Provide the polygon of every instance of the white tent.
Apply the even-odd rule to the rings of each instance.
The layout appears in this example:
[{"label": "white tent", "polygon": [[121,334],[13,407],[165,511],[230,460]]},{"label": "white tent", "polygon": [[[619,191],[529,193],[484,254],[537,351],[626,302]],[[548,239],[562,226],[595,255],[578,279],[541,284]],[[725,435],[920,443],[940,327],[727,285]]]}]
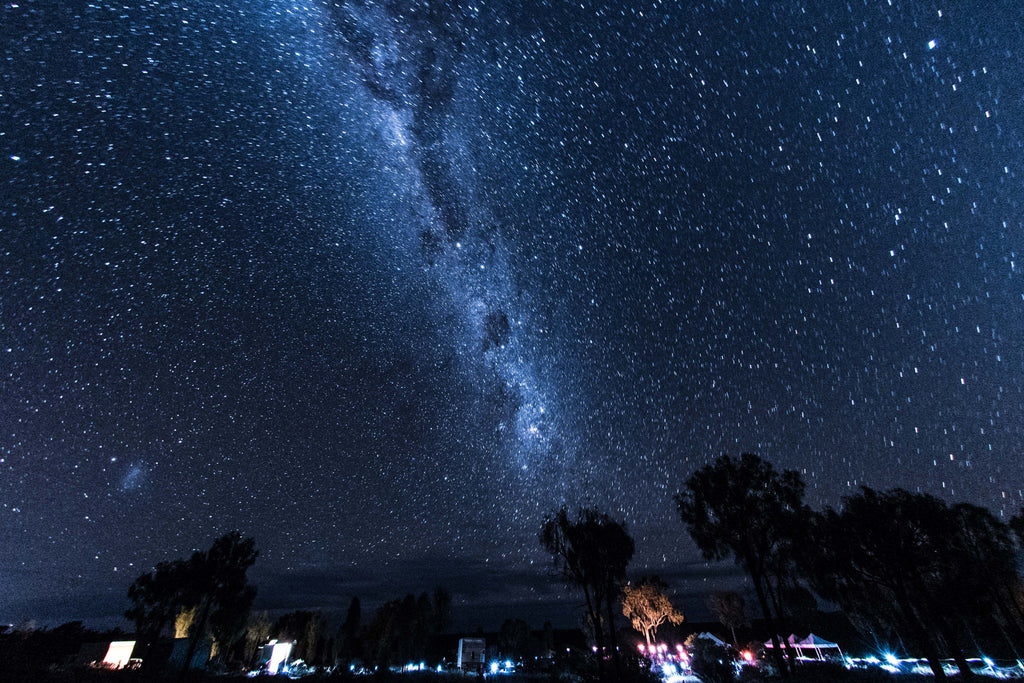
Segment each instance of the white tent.
[{"label": "white tent", "polygon": [[[795,634],[791,634],[789,637],[777,636],[779,642],[784,650],[787,645],[791,647],[798,647],[799,639]],[[770,639],[764,643],[764,647],[770,648],[774,647],[772,640]]]},{"label": "white tent", "polygon": [[[838,644],[826,640],[812,633],[807,638],[800,640],[794,633],[787,638],[779,637],[780,644],[785,642],[790,647],[796,650],[798,657],[815,659],[819,661],[824,661],[827,653],[842,657],[842,652]],[[766,648],[772,648],[773,644],[770,640],[764,644]]]},{"label": "white tent", "polygon": [[719,638],[713,634],[709,632],[703,632],[696,635],[697,639],[698,638],[711,641],[715,644],[722,647],[732,647]]},{"label": "white tent", "polygon": [[824,652],[830,652],[842,658],[842,652],[840,647],[836,643],[828,641],[812,633],[808,637],[797,643],[796,646],[802,654],[803,649],[809,649],[814,651],[816,659],[824,661],[825,657]]}]

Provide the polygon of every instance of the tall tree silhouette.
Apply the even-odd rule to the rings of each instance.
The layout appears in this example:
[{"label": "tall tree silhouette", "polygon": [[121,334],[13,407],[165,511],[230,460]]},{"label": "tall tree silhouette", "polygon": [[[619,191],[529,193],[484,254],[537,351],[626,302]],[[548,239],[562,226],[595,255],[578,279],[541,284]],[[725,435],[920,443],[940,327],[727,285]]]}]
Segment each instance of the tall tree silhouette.
[{"label": "tall tree silhouette", "polygon": [[217,538],[207,552],[194,552],[187,562],[186,575],[185,606],[198,608],[196,622],[191,635],[186,660],[186,669],[191,661],[198,643],[206,634],[209,628],[220,634],[233,634],[236,638],[241,635],[256,593],[256,587],[248,585],[246,575],[248,570],[255,562],[258,555],[253,538],[242,538],[240,533],[236,531]]},{"label": "tall tree silhouette", "polygon": [[182,604],[185,580],[185,564],[181,559],[173,562],[161,562],[150,572],[140,575],[131,585],[128,590],[128,596],[131,606],[125,613],[126,617],[135,623],[137,631],[145,643],[149,643],[158,638],[165,627],[175,619]]},{"label": "tall tree silhouette", "polygon": [[128,595],[132,606],[126,613],[148,637],[155,638],[180,610],[196,609],[195,621],[190,631],[185,668],[192,660],[198,643],[211,629],[219,639],[226,639],[221,645],[226,651],[241,634],[257,589],[247,584],[246,573],[257,557],[253,539],[243,539],[238,532],[232,532],[217,539],[207,552],[196,551],[188,560],[159,563],[153,572],[141,575],[129,588]]},{"label": "tall tree silhouette", "polygon": [[358,636],[361,618],[361,604],[358,597],[353,597],[347,610],[345,619],[340,627],[335,640],[335,660],[346,666],[361,654]]},{"label": "tall tree silhouette", "polygon": [[845,499],[841,512],[830,509],[815,517],[809,537],[814,539],[800,555],[802,566],[816,592],[881,630],[904,635],[922,649],[937,679],[945,676],[939,659],[952,656],[964,678],[972,675],[964,653],[965,644],[974,641],[972,626],[989,625],[1001,615],[1013,618],[1004,603],[1017,576],[1010,530],[986,509],[967,504],[949,506],[933,496],[896,489],[882,493],[866,487],[858,494]]},{"label": "tall tree silhouette", "polygon": [[781,599],[777,592],[787,560],[782,555],[785,544],[804,509],[803,499],[804,485],[798,473],[791,470],[777,472],[770,463],[747,452],[738,459],[725,455],[692,474],[675,500],[682,521],[705,558],[709,560],[721,560],[731,556],[750,578],[773,643],[773,653],[780,671],[785,675],[787,670],[777,633]]},{"label": "tall tree silhouette", "polygon": [[605,658],[610,655],[617,676],[621,679],[621,663],[618,655],[614,624],[614,605],[625,579],[626,568],[635,551],[635,544],[623,525],[605,514],[591,509],[580,509],[574,521],[563,506],[558,512],[546,517],[540,530],[540,543],[553,558],[566,582],[581,588],[584,595],[587,620],[592,627],[597,653],[598,676],[603,679],[605,675]]},{"label": "tall tree silhouette", "polygon": [[428,661],[432,664],[440,660],[436,645],[438,633],[447,625],[450,606],[450,596],[441,588],[434,592],[432,599],[425,591],[418,596],[410,594],[401,599],[388,601],[379,608],[363,632],[362,638],[366,656],[375,663],[382,666],[412,662]]}]

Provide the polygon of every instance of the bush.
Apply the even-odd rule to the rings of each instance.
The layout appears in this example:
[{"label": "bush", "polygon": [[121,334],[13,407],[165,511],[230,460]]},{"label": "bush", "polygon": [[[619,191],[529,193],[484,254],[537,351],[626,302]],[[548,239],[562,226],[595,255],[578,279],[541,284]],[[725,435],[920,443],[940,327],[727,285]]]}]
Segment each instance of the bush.
[{"label": "bush", "polygon": [[735,655],[733,650],[727,647],[719,645],[711,640],[692,636],[685,641],[689,653],[691,669],[696,676],[706,683],[730,683],[735,680]]}]

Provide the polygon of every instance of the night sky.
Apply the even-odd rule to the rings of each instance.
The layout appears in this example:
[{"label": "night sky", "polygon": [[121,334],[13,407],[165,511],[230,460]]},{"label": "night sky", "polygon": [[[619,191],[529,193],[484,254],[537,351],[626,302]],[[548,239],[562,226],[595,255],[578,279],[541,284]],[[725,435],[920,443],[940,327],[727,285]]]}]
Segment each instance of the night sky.
[{"label": "night sky", "polygon": [[0,621],[116,617],[127,607],[126,586],[158,561],[185,556],[233,528],[257,539],[258,607],[343,609],[354,594],[371,601],[446,584],[464,608],[545,600],[557,582],[536,538],[544,514],[563,504],[595,506],[625,520],[638,545],[632,572],[677,577],[673,589],[698,592],[704,567],[670,499],[691,472],[720,454],[751,451],[804,475],[813,506],[834,505],[861,486],[898,487],[979,503],[1008,518],[1022,507],[1024,419],[1024,11],[1017,0],[626,3],[284,0],[94,3],[13,0],[0,19]]}]

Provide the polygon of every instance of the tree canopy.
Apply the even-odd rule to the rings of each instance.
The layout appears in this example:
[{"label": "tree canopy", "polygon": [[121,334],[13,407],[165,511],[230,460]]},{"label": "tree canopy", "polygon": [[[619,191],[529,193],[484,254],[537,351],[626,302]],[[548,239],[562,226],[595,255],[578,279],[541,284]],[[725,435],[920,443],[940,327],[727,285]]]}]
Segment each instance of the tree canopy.
[{"label": "tree canopy", "polygon": [[253,538],[242,538],[240,532],[231,532],[215,540],[208,551],[195,551],[189,559],[161,563],[151,572],[140,575],[129,588],[128,595],[131,605],[126,614],[149,639],[155,638],[183,610],[197,610],[191,630],[189,652],[185,660],[190,662],[197,641],[210,631],[223,651],[227,651],[243,634],[256,589],[247,583],[246,573],[258,556]]},{"label": "tree canopy", "polygon": [[693,473],[684,484],[683,489],[675,498],[679,514],[689,533],[707,560],[719,560],[731,557],[743,568],[752,581],[765,621],[772,633],[776,661],[782,672],[786,670],[776,632],[776,624],[782,615],[782,596],[784,584],[789,580],[787,544],[805,508],[803,501],[804,485],[798,473],[789,469],[779,473],[769,462],[746,452],[738,459],[725,455]]},{"label": "tree canopy", "polygon": [[408,594],[403,598],[388,601],[377,610],[363,633],[363,642],[366,656],[373,662],[382,666],[424,661],[434,664],[441,660],[441,654],[438,649],[438,635],[449,625],[451,598],[444,588],[437,588],[431,596],[424,592],[418,595]]},{"label": "tree canopy", "polygon": [[575,519],[570,518],[567,509],[563,507],[557,512],[546,517],[540,532],[540,543],[554,559],[564,579],[582,590],[585,600],[587,621],[592,629],[598,654],[597,660],[599,676],[604,677],[604,658],[608,652],[617,671],[621,669],[615,635],[613,606],[625,579],[626,569],[635,551],[635,544],[624,525],[605,514],[591,509],[579,509]]},{"label": "tree canopy", "polygon": [[937,679],[945,676],[939,659],[952,656],[964,676],[971,675],[963,649],[974,637],[972,627],[1000,618],[1004,627],[1014,627],[1012,616],[1004,611],[1016,578],[1014,549],[1008,527],[983,508],[963,503],[950,506],[934,496],[897,489],[881,492],[865,487],[858,494],[845,499],[841,512],[830,508],[811,518],[811,539],[800,555],[802,568],[815,591],[883,633],[898,636],[922,649]]},{"label": "tree canopy", "polygon": [[722,625],[730,629],[734,647],[738,647],[736,635],[736,629],[748,624],[745,608],[745,600],[740,593],[733,591],[715,591],[710,594],[708,602],[711,610]]}]

